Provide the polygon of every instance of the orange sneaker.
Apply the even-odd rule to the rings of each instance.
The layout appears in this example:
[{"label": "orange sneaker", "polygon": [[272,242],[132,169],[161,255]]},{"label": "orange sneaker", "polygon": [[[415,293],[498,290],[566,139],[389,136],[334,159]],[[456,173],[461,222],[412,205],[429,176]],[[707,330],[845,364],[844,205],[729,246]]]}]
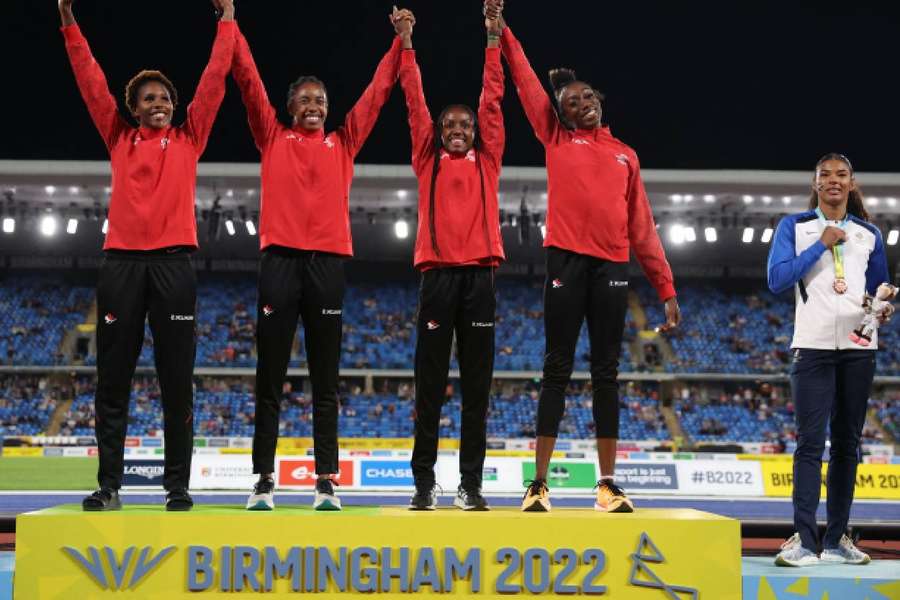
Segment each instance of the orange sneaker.
[{"label": "orange sneaker", "polygon": [[634,511],[634,505],[621,488],[609,481],[600,480],[596,485],[597,493],[594,509],[598,511],[620,513],[630,513]]},{"label": "orange sneaker", "polygon": [[527,481],[528,487],[522,502],[522,511],[531,512],[549,512],[551,508],[549,497],[549,490],[544,480],[540,479]]}]

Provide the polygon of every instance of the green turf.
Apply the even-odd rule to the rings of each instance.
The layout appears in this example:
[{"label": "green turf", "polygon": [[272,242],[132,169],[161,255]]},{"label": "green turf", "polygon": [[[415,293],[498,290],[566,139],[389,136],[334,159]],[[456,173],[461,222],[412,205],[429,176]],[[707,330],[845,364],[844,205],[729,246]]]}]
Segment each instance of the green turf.
[{"label": "green turf", "polygon": [[97,459],[92,457],[0,457],[0,490],[88,490],[96,487]]}]

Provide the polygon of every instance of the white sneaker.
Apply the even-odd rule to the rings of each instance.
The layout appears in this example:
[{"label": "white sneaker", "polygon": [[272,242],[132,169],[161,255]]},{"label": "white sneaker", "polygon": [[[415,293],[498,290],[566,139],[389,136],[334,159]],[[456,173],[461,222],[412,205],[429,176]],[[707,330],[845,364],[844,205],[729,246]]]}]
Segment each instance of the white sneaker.
[{"label": "white sneaker", "polygon": [[824,549],[821,555],[821,562],[861,565],[869,563],[871,559],[869,555],[859,550],[852,542],[847,535],[843,535],[839,543],[838,548],[830,549]]},{"label": "white sneaker", "polygon": [[335,495],[332,479],[317,479],[313,508],[318,511],[339,511],[342,509],[340,499]]},{"label": "white sneaker", "polygon": [[775,565],[780,566],[801,567],[819,564],[819,557],[813,552],[802,546],[799,534],[797,532],[781,545],[781,552],[775,557]]},{"label": "white sneaker", "polygon": [[274,509],[274,483],[273,479],[266,477],[261,477],[258,482],[254,485],[254,493],[250,495],[247,502],[246,509],[252,511],[270,511]]}]

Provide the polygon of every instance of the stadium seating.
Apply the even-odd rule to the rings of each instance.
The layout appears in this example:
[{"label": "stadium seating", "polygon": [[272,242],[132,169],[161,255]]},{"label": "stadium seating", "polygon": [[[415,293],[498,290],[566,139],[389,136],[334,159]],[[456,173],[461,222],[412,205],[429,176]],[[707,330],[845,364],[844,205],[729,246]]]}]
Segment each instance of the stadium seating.
[{"label": "stadium seating", "polygon": [[94,288],[68,285],[56,277],[45,275],[24,274],[6,278],[0,286],[0,364],[15,365],[52,365],[64,362],[59,352],[59,347],[65,333],[84,320],[84,316],[94,296]]},{"label": "stadium seating", "polygon": [[55,410],[60,396],[59,391],[51,388],[46,379],[35,376],[15,375],[0,377],[0,437],[19,435],[36,435],[45,433],[51,416]]},{"label": "stadium seating", "polygon": [[[248,380],[208,378],[197,378],[194,412],[195,435],[202,436],[252,437],[254,408],[252,389]],[[349,393],[341,397],[339,428],[340,436],[355,437],[403,438],[413,436],[413,399],[392,393],[369,395]],[[498,438],[533,437],[537,406],[537,392],[522,392],[508,395],[494,394],[491,399],[488,423],[488,436]],[[621,399],[620,438],[629,440],[670,439],[670,435],[658,412],[654,386],[649,392],[625,391]],[[138,436],[160,435],[162,430],[162,412],[158,386],[154,378],[136,377],[132,391],[127,435]],[[286,392],[281,401],[280,435],[290,437],[310,437],[312,433],[312,412],[311,395],[300,392]],[[560,431],[560,439],[590,439],[595,437],[589,392],[567,397],[565,414]],[[63,420],[61,435],[93,435],[93,391],[87,385],[76,398]],[[461,398],[457,393],[447,399],[442,408],[441,437],[459,437],[461,406]]]}]

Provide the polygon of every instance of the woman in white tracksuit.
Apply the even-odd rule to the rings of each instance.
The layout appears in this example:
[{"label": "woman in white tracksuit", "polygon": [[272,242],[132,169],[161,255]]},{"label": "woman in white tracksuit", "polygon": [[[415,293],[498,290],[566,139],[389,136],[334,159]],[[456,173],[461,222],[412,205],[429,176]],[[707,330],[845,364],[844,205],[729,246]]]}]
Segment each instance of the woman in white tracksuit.
[{"label": "woman in white tracksuit", "polygon": [[[875,370],[876,336],[866,348],[853,342],[849,337],[864,317],[863,300],[866,293],[873,296],[879,285],[889,280],[884,246],[879,228],[870,223],[848,159],[841,154],[828,154],[817,162],[809,211],[785,217],[778,225],[768,260],[768,285],[775,294],[794,287],[796,304],[791,383],[798,433],[793,472],[793,502],[796,533],[783,545],[775,563],[784,566],[804,566],[824,562],[866,564],[870,557],[856,548],[846,534],[860,453],[860,441]],[[829,423],[831,442],[827,481],[827,527],[821,542],[821,559],[817,553],[820,543],[815,515],[820,499],[821,465]],[[878,318],[885,322],[894,309],[889,303]]]}]

